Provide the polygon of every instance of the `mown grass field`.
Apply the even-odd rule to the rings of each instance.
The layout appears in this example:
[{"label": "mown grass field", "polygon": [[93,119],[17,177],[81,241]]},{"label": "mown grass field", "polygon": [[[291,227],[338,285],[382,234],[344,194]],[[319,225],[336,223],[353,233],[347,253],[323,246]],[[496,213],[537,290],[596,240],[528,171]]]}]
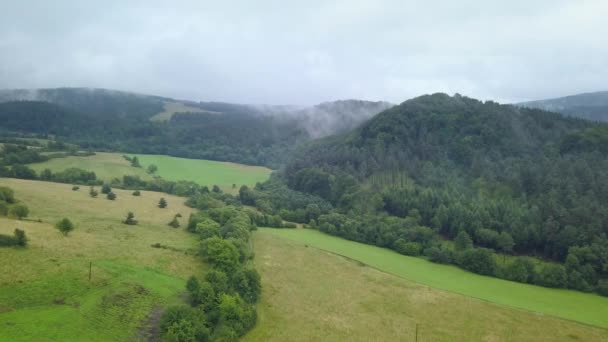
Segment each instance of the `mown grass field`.
[{"label": "mown grass field", "polygon": [[[339,239],[328,236],[320,236],[305,230],[272,230],[263,228],[254,233],[255,263],[262,277],[263,289],[261,301],[258,306],[259,319],[256,326],[243,340],[248,341],[414,341],[417,323],[419,341],[608,341],[607,330],[524,310],[496,304],[451,292],[433,288],[365,266],[360,263],[314,247],[318,241],[324,240],[331,247],[341,245]],[[408,269],[410,264],[405,258],[398,261],[384,254],[378,255]],[[373,253],[358,245],[352,245],[352,250],[358,250],[363,259]],[[470,287],[481,287],[471,278]],[[444,270],[428,268],[427,273]],[[500,296],[509,297],[509,292],[501,292]],[[347,251],[336,247],[341,252]]]},{"label": "mown grass field", "polygon": [[547,288],[502,280],[497,278],[482,276],[467,272],[453,266],[435,264],[420,258],[404,256],[392,251],[335,237],[310,229],[263,229],[264,233],[289,239],[347,257],[361,262],[388,273],[425,285],[454,292],[495,303],[514,307],[554,316],[604,328],[608,328],[608,298],[575,291]]},{"label": "mown grass field", "polygon": [[180,102],[164,102],[164,111],[155,115],[150,118],[151,121],[166,121],[170,120],[172,116],[176,113],[182,112],[197,113],[214,113],[216,112],[205,111],[200,108],[192,107]]},{"label": "mown grass field", "polygon": [[[181,213],[183,225],[192,209],[183,205],[184,199],[165,194],[143,191],[141,197],[133,197],[130,191],[114,190],[118,198],[113,202],[100,195],[96,200],[88,196],[88,188],[83,187],[78,191],[72,191],[70,185],[63,184],[0,178],[0,186],[8,186],[15,190],[16,197],[30,208],[30,220],[20,221],[0,217],[0,234],[11,234],[15,228],[25,229],[30,245],[25,248],[0,248],[0,341],[120,341],[145,339],[148,333],[153,334],[148,327],[158,315],[162,306],[180,301],[188,276],[203,273],[204,265],[192,252],[198,248],[197,238],[181,229],[176,229],[166,226],[176,213]],[[69,217],[77,228],[67,237],[62,236],[52,225],[63,217]],[[129,210],[134,212],[139,225],[129,226],[121,223]],[[167,198],[168,206],[165,210],[156,207],[160,196]],[[153,249],[150,245],[158,242],[175,249]],[[92,278],[88,281],[90,261],[92,264]]]},{"label": "mown grass field", "polygon": [[142,179],[149,180],[153,177],[146,173],[145,169],[132,167],[128,161],[123,158],[122,154],[118,153],[111,153],[97,152],[96,155],[83,157],[77,156],[70,156],[62,158],[54,158],[42,163],[36,163],[28,165],[38,173],[47,168],[54,172],[58,172],[73,167],[95,172],[98,179],[106,181],[110,181],[115,178],[121,179],[125,175],[139,175]]},{"label": "mown grass field", "polygon": [[[28,164],[38,173],[47,168],[54,172],[58,172],[73,167],[95,172],[99,180],[110,181],[115,178],[121,179],[125,175],[136,175],[145,180],[149,180],[153,177],[146,172],[146,168],[151,164],[155,164],[158,168],[157,175],[168,180],[187,180],[211,187],[216,184],[226,192],[236,193],[241,185],[254,186],[256,182],[262,182],[267,180],[272,170],[264,167],[243,165],[234,163],[192,159],[180,158],[161,155],[137,155],[140,161],[141,168],[132,167],[128,161],[123,158],[123,154],[98,152],[96,155],[83,157],[71,156],[63,158],[54,158],[42,163]],[[231,186],[235,184],[235,189]]]},{"label": "mown grass field", "polygon": [[264,167],[243,165],[235,163],[179,158],[162,155],[137,155],[141,163],[144,168],[151,164],[157,165],[158,169],[157,174],[166,179],[171,180],[189,180],[207,186],[217,185],[225,191],[229,192],[233,192],[232,184],[236,184],[236,192],[241,185],[254,186],[256,182],[262,182],[267,180],[272,170]]}]

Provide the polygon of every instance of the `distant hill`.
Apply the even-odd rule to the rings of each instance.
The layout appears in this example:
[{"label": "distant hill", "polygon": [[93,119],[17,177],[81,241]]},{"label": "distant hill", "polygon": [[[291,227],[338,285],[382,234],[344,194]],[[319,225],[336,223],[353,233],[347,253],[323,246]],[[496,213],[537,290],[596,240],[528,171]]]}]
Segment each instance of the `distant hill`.
[{"label": "distant hill", "polygon": [[557,112],[571,116],[598,121],[608,121],[608,91],[586,93],[558,98],[519,103],[516,105],[531,108],[536,108],[550,111]]},{"label": "distant hill", "polygon": [[[446,248],[441,241],[445,239],[460,239],[464,246],[470,238],[475,245],[508,253],[512,249],[521,255],[535,255],[563,262],[567,256],[579,263],[569,265],[559,283],[535,275],[526,281],[546,286],[565,287],[588,291],[594,288],[604,294],[602,279],[608,279],[608,209],[605,205],[608,195],[608,125],[540,110],[480,101],[458,95],[434,94],[414,98],[380,113],[351,132],[314,141],[297,150],[280,176],[291,189],[318,196],[330,202],[337,209],[312,224],[322,231],[354,240],[394,249],[404,254],[417,255],[422,253],[441,262],[453,263],[475,272],[513,279],[518,279],[490,262],[482,269],[461,259],[455,251],[437,252]],[[603,255],[597,261],[593,256]]]},{"label": "distant hill", "polygon": [[12,134],[35,134],[45,136],[49,135],[90,148],[138,153],[165,154],[180,157],[208,159],[278,167],[292,150],[301,143],[319,137],[350,130],[391,105],[386,103],[353,100],[330,102],[310,107],[282,106],[269,105],[265,106],[216,102],[191,101],[105,89],[73,88],[0,90],[0,117],[6,120],[0,124],[0,131],[7,131]]}]

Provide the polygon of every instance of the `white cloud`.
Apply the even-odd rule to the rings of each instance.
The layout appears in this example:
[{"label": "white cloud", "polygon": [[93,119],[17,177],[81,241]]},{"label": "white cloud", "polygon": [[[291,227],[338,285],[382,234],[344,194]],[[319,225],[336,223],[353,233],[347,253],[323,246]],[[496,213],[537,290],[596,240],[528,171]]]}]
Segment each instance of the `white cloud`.
[{"label": "white cloud", "polygon": [[608,2],[602,0],[454,1],[353,0],[284,2],[271,0],[210,2],[206,1],[45,1],[24,0],[0,3],[0,88],[75,86],[108,87],[184,98],[255,103],[309,104],[341,98],[359,98],[397,102],[424,93],[439,91],[456,92],[480,98],[513,101],[557,96],[580,92],[606,89],[608,49],[605,39],[608,35]]}]

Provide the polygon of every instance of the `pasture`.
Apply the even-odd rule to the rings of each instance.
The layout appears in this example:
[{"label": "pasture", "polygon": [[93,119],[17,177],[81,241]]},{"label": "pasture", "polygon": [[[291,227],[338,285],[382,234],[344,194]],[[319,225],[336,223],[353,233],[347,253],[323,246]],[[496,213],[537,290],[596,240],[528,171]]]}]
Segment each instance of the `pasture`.
[{"label": "pasture", "polygon": [[78,168],[95,172],[99,180],[110,181],[115,178],[121,179],[125,175],[136,175],[145,180],[151,180],[153,177],[146,173],[145,169],[141,168],[132,167],[129,161],[125,160],[121,153],[112,153],[98,152],[92,156],[71,156],[59,158],[54,158],[42,163],[36,163],[27,165],[38,173],[47,168],[55,173],[70,168]]},{"label": "pasture", "polygon": [[221,114],[215,112],[207,111],[200,108],[189,106],[181,102],[165,101],[164,106],[164,111],[155,115],[150,118],[151,121],[169,121],[174,114],[182,112],[195,113],[204,113]]},{"label": "pasture", "polygon": [[[267,180],[272,170],[264,167],[243,165],[234,163],[192,159],[180,158],[162,155],[137,155],[144,169],[151,164],[155,164],[158,168],[157,174],[165,179],[177,181],[178,180],[188,180],[193,181],[199,184],[208,186],[217,185],[223,190],[227,192],[236,192],[241,185],[254,186],[256,182],[262,182]],[[237,186],[233,189],[233,184]]]},{"label": "pasture", "polygon": [[419,258],[405,256],[387,249],[380,248],[335,237],[310,229],[261,229],[266,234],[278,236],[356,260],[385,272],[395,275],[414,282],[499,304],[558,317],[604,328],[608,328],[608,298],[580,292],[560,289],[552,289],[508,281],[496,278],[483,276],[468,272],[453,266],[438,264]]},{"label": "pasture", "polygon": [[[418,324],[418,341],[602,341],[608,339],[607,330],[524,310],[496,304],[451,292],[437,289],[380,271],[356,261],[313,247],[324,238],[305,230],[277,230],[262,228],[253,234],[256,267],[262,275],[263,290],[258,309],[259,318],[256,327],[244,337],[244,341],[313,341],[317,340],[372,341],[414,341]],[[328,247],[341,245],[339,239],[327,236]],[[371,252],[363,248],[359,253],[364,260]],[[406,259],[397,264],[406,269],[410,264]],[[430,274],[442,270],[427,269]],[[501,296],[509,297],[509,292],[502,292]],[[360,246],[350,246],[354,252]]]},{"label": "pasture", "polygon": [[[184,199],[165,194],[143,191],[140,197],[131,196],[131,191],[114,189],[118,199],[110,202],[101,193],[98,198],[90,198],[87,186],[73,192],[70,185],[63,184],[0,178],[0,186],[8,186],[15,190],[16,197],[30,208],[29,220],[20,221],[0,217],[0,234],[11,234],[16,227],[25,230],[30,243],[26,248],[0,248],[0,341],[47,341],[51,340],[72,341],[110,341],[143,340],[156,335],[152,327],[160,314],[160,308],[165,305],[180,302],[186,280],[190,275],[203,273],[204,265],[193,253],[198,247],[197,237],[182,230],[172,228],[166,225],[178,212],[183,216],[180,220],[183,226],[192,210],[183,205]],[[52,225],[63,217],[69,217],[77,228],[65,238]],[[134,212],[139,224],[133,227],[121,223],[128,211]],[[167,199],[168,206],[165,210],[157,207],[160,196]],[[150,247],[157,242],[170,247],[166,249]],[[92,263],[90,282],[89,277],[89,264]]]}]

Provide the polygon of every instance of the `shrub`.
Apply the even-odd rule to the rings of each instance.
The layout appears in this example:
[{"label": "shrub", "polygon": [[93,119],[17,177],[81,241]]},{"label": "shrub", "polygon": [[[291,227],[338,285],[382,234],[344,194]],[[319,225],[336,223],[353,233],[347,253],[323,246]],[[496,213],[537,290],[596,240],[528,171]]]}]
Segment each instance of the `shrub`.
[{"label": "shrub", "polygon": [[75,185],[72,187],[72,191],[77,191],[81,188],[79,186]]},{"label": "shrub", "polygon": [[8,213],[9,209],[7,203],[3,202],[0,201],[0,216],[6,216]]},{"label": "shrub", "polygon": [[134,196],[140,196],[141,194],[142,193],[138,190],[136,190],[131,194]]},{"label": "shrub", "polygon": [[565,268],[561,265],[555,264],[545,264],[540,270],[537,276],[536,283],[540,285],[548,287],[563,288],[567,287],[567,276]]},{"label": "shrub", "polygon": [[459,262],[462,267],[472,272],[484,275],[494,275],[496,271],[496,264],[493,253],[491,250],[484,248],[470,248],[472,249],[467,249],[461,252],[459,259]]},{"label": "shrub", "polygon": [[92,186],[91,185],[89,192],[90,197],[95,198],[98,196],[98,191]]},{"label": "shrub", "polygon": [[108,192],[106,198],[109,200],[115,200],[117,196],[116,195],[116,194],[112,192]]},{"label": "shrub", "polygon": [[14,205],[10,208],[9,213],[10,215],[19,219],[26,218],[29,214],[29,210],[26,205],[21,204],[17,204],[15,205]]},{"label": "shrub", "polygon": [[288,222],[284,222],[286,223],[283,223],[282,227],[285,228],[297,228],[297,225],[294,223]]},{"label": "shrub", "polygon": [[15,201],[14,195],[14,191],[11,189],[7,187],[0,187],[0,201],[3,201],[9,203],[14,203]]},{"label": "shrub", "polygon": [[75,228],[72,222],[67,218],[63,218],[63,219],[56,223],[55,228],[59,230],[64,236],[66,236]]},{"label": "shrub", "polygon": [[604,279],[599,281],[597,286],[596,289],[597,293],[603,296],[604,296],[608,297],[608,279]]},{"label": "shrub", "polygon": [[17,245],[23,247],[24,247],[28,244],[27,243],[28,240],[24,231],[20,229],[15,229],[14,232],[14,236],[16,244]]},{"label": "shrub", "polygon": [[180,226],[180,224],[178,220],[177,221],[177,217],[174,217],[173,220],[168,223],[168,225],[174,228],[179,228]]},{"label": "shrub", "polygon": [[107,183],[104,183],[102,186],[101,193],[104,194],[108,194],[113,191],[112,190],[111,186]]},{"label": "shrub", "polygon": [[134,213],[132,212],[128,212],[126,219],[122,222],[125,224],[130,225],[137,225],[138,221],[134,219]]},{"label": "shrub", "polygon": [[398,250],[398,252],[405,255],[414,256],[418,256],[420,255],[422,250],[422,246],[420,243],[414,242],[406,242],[400,246],[400,250]]},{"label": "shrub", "polygon": [[453,250],[439,246],[440,247],[432,246],[424,250],[424,255],[429,258],[429,260],[436,263],[447,264],[451,264],[455,262],[455,258]]},{"label": "shrub", "polygon": [[167,206],[167,202],[164,198],[160,198],[158,205],[159,208],[166,208]]},{"label": "shrub", "polygon": [[25,247],[27,244],[27,238],[24,231],[20,229],[15,229],[14,232],[13,236],[6,235],[0,234],[0,246],[18,246]]}]

